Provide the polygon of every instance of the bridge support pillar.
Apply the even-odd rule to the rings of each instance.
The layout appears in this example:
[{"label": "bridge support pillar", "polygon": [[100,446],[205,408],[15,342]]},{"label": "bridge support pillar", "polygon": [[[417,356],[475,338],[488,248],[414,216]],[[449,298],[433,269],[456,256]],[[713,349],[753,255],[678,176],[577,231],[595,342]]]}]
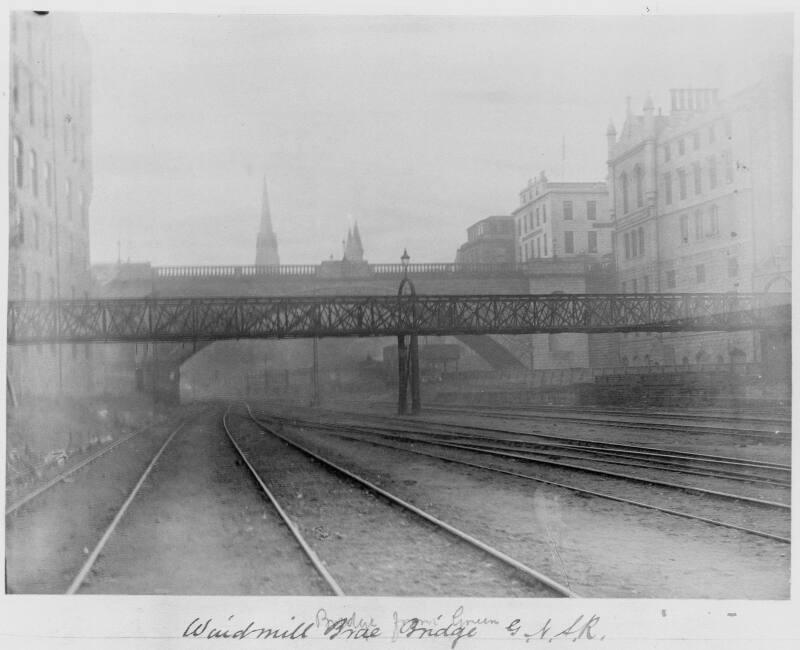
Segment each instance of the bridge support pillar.
[{"label": "bridge support pillar", "polygon": [[405,414],[407,410],[409,382],[411,391],[411,413],[416,414],[420,412],[421,408],[420,377],[419,358],[418,335],[409,336],[409,342],[406,346],[406,337],[402,335],[398,337],[398,414]]}]

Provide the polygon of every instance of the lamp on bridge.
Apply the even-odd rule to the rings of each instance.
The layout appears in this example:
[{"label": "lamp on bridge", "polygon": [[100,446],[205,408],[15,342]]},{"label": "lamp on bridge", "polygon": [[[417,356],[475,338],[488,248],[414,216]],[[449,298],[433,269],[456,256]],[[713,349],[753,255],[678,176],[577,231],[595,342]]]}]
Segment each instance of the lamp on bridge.
[{"label": "lamp on bridge", "polygon": [[[407,323],[411,331],[408,335],[409,343],[406,347],[406,334],[398,334],[398,343],[397,347],[399,387],[398,396],[398,414],[405,414],[407,409],[407,392],[409,381],[411,385],[411,413],[416,414],[421,411],[419,358],[418,345],[418,337],[415,332],[416,324],[416,294],[414,284],[408,277],[408,266],[410,258],[405,248],[401,260],[403,275],[398,291],[398,305],[400,314],[405,313]],[[404,290],[407,286],[409,295],[404,298]]]},{"label": "lamp on bridge", "polygon": [[406,279],[408,274],[408,268],[410,257],[407,252],[407,249],[404,248],[403,254],[401,257],[401,262],[403,269],[404,275],[404,279]]}]

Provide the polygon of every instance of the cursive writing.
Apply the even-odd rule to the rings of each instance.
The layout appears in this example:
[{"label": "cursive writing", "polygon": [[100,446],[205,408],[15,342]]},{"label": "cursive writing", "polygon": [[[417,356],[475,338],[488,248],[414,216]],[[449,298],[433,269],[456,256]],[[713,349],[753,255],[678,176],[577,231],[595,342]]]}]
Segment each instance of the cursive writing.
[{"label": "cursive writing", "polygon": [[[306,639],[310,630],[314,627],[314,623],[298,622],[291,628],[292,623],[285,628],[277,627],[255,627],[255,621],[249,621],[243,628],[233,622],[234,616],[230,615],[227,620],[229,623],[221,625],[215,624],[211,617],[203,621],[199,618],[193,619],[185,629],[182,636],[187,637],[213,639],[245,639],[249,638],[264,639],[282,639],[287,640]],[[290,620],[292,621],[296,618],[292,616]]]}]

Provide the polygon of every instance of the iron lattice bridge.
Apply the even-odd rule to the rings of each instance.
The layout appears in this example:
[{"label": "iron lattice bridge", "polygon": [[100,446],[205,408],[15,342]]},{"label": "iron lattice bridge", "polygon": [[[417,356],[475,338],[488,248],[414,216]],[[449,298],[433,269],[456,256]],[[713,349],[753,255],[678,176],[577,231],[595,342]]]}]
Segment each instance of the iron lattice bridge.
[{"label": "iron lattice bridge", "polygon": [[213,298],[169,298],[32,301],[8,302],[8,344],[162,341],[186,341],[238,339],[399,336],[403,335],[514,334],[577,332],[588,333],[764,330],[790,328],[790,294],[620,294],[352,296]]}]

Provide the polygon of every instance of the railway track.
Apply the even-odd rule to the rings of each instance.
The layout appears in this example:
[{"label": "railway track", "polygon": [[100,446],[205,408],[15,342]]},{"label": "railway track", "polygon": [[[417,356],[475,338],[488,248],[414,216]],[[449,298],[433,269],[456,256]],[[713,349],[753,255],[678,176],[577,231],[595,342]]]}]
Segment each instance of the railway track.
[{"label": "railway track", "polygon": [[5,511],[6,516],[12,515],[33,500],[63,482],[69,479],[74,474],[107,454],[119,446],[147,431],[152,427],[147,426],[139,429],[98,450],[98,451],[53,477],[46,482],[8,504]]},{"label": "railway track", "polygon": [[[312,458],[315,465],[357,484],[360,490],[367,492],[393,508],[394,513],[397,508],[417,522],[417,526],[423,523],[436,531],[436,535],[451,549],[447,553],[452,555],[454,538],[465,548],[484,556],[483,562],[472,562],[473,571],[478,574],[482,571],[490,571],[494,575],[491,579],[509,581],[509,571],[520,580],[532,586],[534,594],[541,596],[577,596],[570,588],[500,551],[494,547],[468,534],[345,468],[314,452],[303,445],[275,431],[273,427],[255,417],[247,404],[248,415],[263,433],[280,441],[302,455],[307,461]],[[424,534],[424,527],[415,542],[414,563],[427,556],[425,540],[430,533]],[[390,549],[386,547],[383,559],[387,562],[402,564],[402,560],[395,560]],[[264,481],[255,469],[251,469],[258,478],[259,483],[265,490]],[[491,578],[471,575],[469,580],[487,580]],[[243,458],[251,468],[251,461],[240,448]],[[348,580],[346,575],[339,580]]]},{"label": "railway track", "polygon": [[[679,510],[589,489],[584,486],[549,480],[505,468],[488,465],[484,462],[473,462],[448,456],[432,451],[420,449],[419,446],[432,447],[440,447],[453,450],[487,453],[487,450],[475,449],[470,446],[427,441],[424,436],[416,436],[412,439],[402,437],[394,433],[387,435],[375,431],[373,427],[367,427],[341,423],[334,424],[308,420],[302,420],[292,416],[276,416],[272,414],[263,416],[274,422],[328,431],[342,438],[383,446],[489,471],[513,476],[563,488],[581,494],[622,502],[684,518],[697,520],[713,525],[732,529],[789,544],[790,539],[785,536]],[[668,484],[662,484],[666,487],[675,487],[704,496],[712,496],[742,502],[748,505],[773,509],[789,513],[790,506],[787,504],[744,497],[737,495]],[[497,452],[488,454],[495,457],[515,458],[513,455]],[[660,484],[660,482],[640,479],[643,483]],[[615,478],[629,478],[617,474]]]},{"label": "railway track", "polygon": [[388,417],[359,415],[357,423],[350,420],[342,421],[343,413],[325,413],[328,418],[338,417],[340,421],[321,422],[304,418],[300,420],[291,415],[283,417],[283,421],[302,421],[334,432],[343,430],[389,436],[425,444],[437,444],[500,456],[646,483],[777,507],[789,507],[787,503],[776,502],[744,495],[738,495],[660,480],[651,477],[631,475],[585,465],[564,462],[560,459],[646,469],[705,478],[748,483],[782,489],[790,488],[791,466],[763,461],[750,461],[733,457],[689,452],[535,433],[524,433],[486,426],[452,424],[415,418]]},{"label": "railway track", "polygon": [[[786,428],[791,427],[791,418],[789,414],[778,416],[773,412],[748,409],[735,411],[716,408],[700,409],[681,409],[680,411],[647,407],[622,407],[613,409],[596,406],[583,406],[579,412],[605,416],[640,417],[673,420],[677,419],[686,421],[711,419],[722,422],[741,423],[748,422],[762,425],[762,428],[769,432],[775,427]],[[455,405],[437,404],[426,405],[426,408],[440,409],[463,409],[524,416],[534,413],[549,413],[576,412],[573,407],[553,405],[500,406],[465,404],[453,404]]]},{"label": "railway track", "polygon": [[539,419],[573,423],[588,424],[607,427],[631,428],[680,434],[729,436],[756,440],[786,442],[791,436],[790,425],[783,421],[770,427],[763,419],[764,426],[759,428],[746,428],[732,426],[738,421],[728,418],[729,425],[692,424],[692,420],[713,419],[699,415],[686,417],[668,414],[652,415],[646,412],[634,413],[615,411],[590,410],[577,412],[561,408],[535,408],[527,409],[523,412],[481,407],[466,406],[452,407],[428,405],[425,411],[443,413],[462,414],[466,411],[479,415],[484,415],[511,420],[524,420]]}]

